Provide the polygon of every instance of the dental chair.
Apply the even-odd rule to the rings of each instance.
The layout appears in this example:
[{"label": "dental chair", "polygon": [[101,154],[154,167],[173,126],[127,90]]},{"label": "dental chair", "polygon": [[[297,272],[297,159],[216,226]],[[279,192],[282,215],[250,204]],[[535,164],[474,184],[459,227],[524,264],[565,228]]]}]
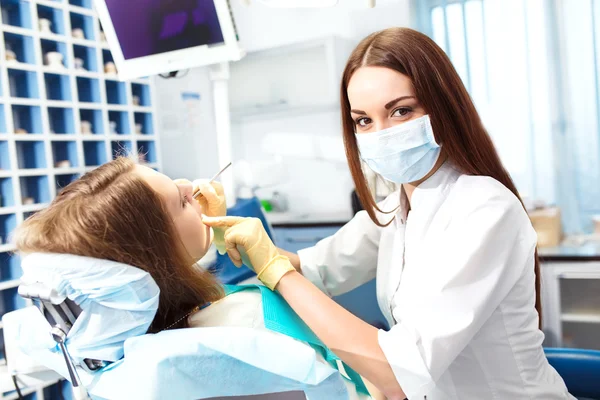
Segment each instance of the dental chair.
[{"label": "dental chair", "polygon": [[[288,337],[248,328],[213,327],[166,330],[156,334],[145,334],[158,308],[158,287],[146,272],[128,265],[70,255],[50,254],[32,254],[23,259],[24,276],[18,293],[33,302],[35,306],[7,313],[3,318],[9,371],[17,377],[51,369],[72,383],[75,399],[226,399],[296,400],[303,399],[348,399],[344,379],[336,369],[316,361],[314,350]],[[19,365],[29,365],[28,370],[19,370]]]}]

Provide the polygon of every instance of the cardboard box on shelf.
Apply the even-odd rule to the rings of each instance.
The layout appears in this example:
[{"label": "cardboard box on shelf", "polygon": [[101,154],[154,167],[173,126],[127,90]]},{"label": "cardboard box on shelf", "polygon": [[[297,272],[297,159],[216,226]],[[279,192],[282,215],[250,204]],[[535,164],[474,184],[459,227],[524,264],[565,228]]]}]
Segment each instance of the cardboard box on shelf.
[{"label": "cardboard box on shelf", "polygon": [[538,237],[538,247],[542,248],[545,247],[554,247],[559,245],[563,236],[561,222],[561,216],[560,209],[556,207],[549,207],[530,211],[529,214],[530,219]]}]

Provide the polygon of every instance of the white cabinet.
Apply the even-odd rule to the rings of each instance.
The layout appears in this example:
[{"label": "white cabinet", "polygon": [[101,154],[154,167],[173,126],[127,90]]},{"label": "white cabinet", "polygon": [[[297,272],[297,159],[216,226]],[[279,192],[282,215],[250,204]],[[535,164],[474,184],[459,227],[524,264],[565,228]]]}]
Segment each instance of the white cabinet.
[{"label": "white cabinet", "polygon": [[546,337],[545,346],[554,347],[569,347],[593,349],[600,350],[600,261],[590,261],[586,262],[559,262],[542,264],[542,285],[543,327]]},{"label": "white cabinet", "polygon": [[279,114],[289,115],[304,114],[321,110],[331,110],[339,106],[340,83],[343,69],[353,47],[349,41],[336,37],[322,39],[253,52],[241,60],[230,65],[229,93],[232,120],[237,121],[247,118],[270,118]]}]

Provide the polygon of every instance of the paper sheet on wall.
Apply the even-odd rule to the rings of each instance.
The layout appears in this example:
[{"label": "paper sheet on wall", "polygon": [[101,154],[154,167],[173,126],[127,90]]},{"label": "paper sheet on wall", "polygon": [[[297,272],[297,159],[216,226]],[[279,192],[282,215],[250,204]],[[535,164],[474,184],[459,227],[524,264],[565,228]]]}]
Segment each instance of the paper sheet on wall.
[{"label": "paper sheet on wall", "polygon": [[161,132],[164,137],[177,137],[182,135],[187,131],[199,131],[202,118],[202,110],[201,95],[199,92],[187,91],[180,91],[179,96],[172,96],[172,101],[164,101],[161,105]]}]

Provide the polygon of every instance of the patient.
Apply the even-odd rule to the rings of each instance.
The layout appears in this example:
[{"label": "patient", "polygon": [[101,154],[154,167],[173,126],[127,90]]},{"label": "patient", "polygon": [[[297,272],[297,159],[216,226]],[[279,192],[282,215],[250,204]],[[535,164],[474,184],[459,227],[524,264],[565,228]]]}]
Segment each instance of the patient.
[{"label": "patient", "polygon": [[[201,222],[201,214],[211,215],[206,200],[195,201],[192,196],[195,189],[189,181],[173,181],[162,174],[122,157],[101,166],[65,187],[47,209],[39,212],[24,222],[18,229],[15,236],[16,247],[20,253],[64,253],[109,260],[138,267],[148,272],[160,288],[159,308],[148,332],[153,333],[166,329],[207,326],[251,327],[265,330],[261,296],[258,290],[240,292],[225,297],[224,288],[213,275],[194,264],[206,254],[212,243],[212,231]],[[353,384],[348,383],[350,398],[359,399],[368,397],[357,393]],[[208,197],[217,195],[215,191],[205,187],[201,191]],[[192,309],[209,303],[211,305],[186,317]]]}]

